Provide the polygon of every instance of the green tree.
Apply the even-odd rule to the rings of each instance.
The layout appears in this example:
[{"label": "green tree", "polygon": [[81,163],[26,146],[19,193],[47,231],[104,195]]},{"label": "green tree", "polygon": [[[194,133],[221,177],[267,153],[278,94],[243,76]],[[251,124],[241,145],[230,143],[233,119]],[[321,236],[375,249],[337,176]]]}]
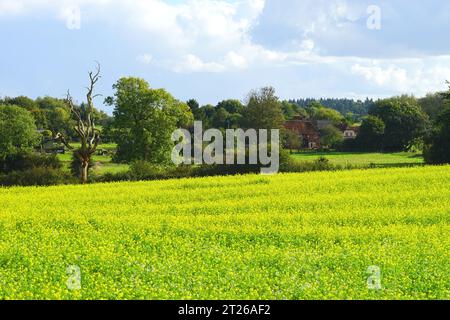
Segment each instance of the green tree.
[{"label": "green tree", "polygon": [[0,157],[4,158],[9,155],[16,154],[22,151],[29,151],[36,145],[39,143],[39,135],[36,129],[35,121],[30,112],[21,107],[10,105],[0,105]]},{"label": "green tree", "polygon": [[48,130],[52,131],[53,135],[60,133],[67,135],[71,130],[70,126],[75,124],[72,120],[70,112],[67,108],[58,107],[46,110],[47,126]]},{"label": "green tree", "polygon": [[212,120],[212,124],[214,128],[228,128],[229,126],[229,118],[230,114],[224,108],[220,107],[218,109],[217,107],[214,116]]},{"label": "green tree", "polygon": [[439,114],[433,124],[433,128],[425,140],[424,153],[424,157],[426,162],[430,164],[441,164],[450,163],[450,89],[447,93],[443,93],[442,97],[444,100],[443,106],[443,110]]},{"label": "green tree", "polygon": [[283,135],[284,139],[284,148],[289,149],[291,154],[292,153],[294,149],[295,150],[299,151],[302,145],[302,140],[298,134],[291,130],[285,130]]},{"label": "green tree", "polygon": [[313,102],[308,108],[307,110],[311,118],[315,120],[327,120],[331,121],[335,124],[342,122],[344,118],[340,112],[333,109],[327,108],[323,106],[316,102]]},{"label": "green tree", "polygon": [[342,132],[334,126],[333,125],[329,125],[322,129],[320,133],[321,133],[321,145],[326,148],[336,148],[340,146],[344,140]]},{"label": "green tree", "polygon": [[199,119],[202,117],[200,109],[200,106],[197,100],[193,99],[191,99],[187,101],[186,104],[189,108],[195,120],[202,120],[204,119]]},{"label": "green tree", "polygon": [[347,112],[345,115],[344,119],[345,123],[349,125],[353,125],[357,120],[357,115],[356,115],[352,112]]},{"label": "green tree", "polygon": [[439,114],[443,111],[444,105],[444,95],[442,94],[436,93],[428,94],[424,97],[420,99],[419,100],[419,104],[424,112],[430,117],[428,118],[435,120]]},{"label": "green tree", "polygon": [[271,87],[265,87],[258,90],[251,91],[248,97],[248,102],[243,112],[243,124],[245,128],[264,129],[281,129],[284,123],[284,117],[279,99],[275,95],[275,89]]},{"label": "green tree", "polygon": [[187,105],[190,109],[193,114],[195,114],[195,112],[197,112],[200,107],[200,106],[197,100],[193,99],[191,99],[186,102]]},{"label": "green tree", "polygon": [[450,163],[450,108],[448,105],[440,114],[435,121],[433,129],[425,140],[424,155],[425,161],[430,164],[441,164]]},{"label": "green tree", "polygon": [[194,115],[195,120],[200,121],[202,121],[203,125],[204,128],[207,129],[213,127],[213,120],[216,112],[216,108],[209,104],[208,105],[202,106]]},{"label": "green tree", "polygon": [[71,111],[67,104],[68,103],[64,100],[47,96],[45,97],[36,99],[36,103],[38,104],[39,108],[45,115],[46,122],[45,125],[45,129],[51,130],[54,136],[59,133],[60,133],[67,137],[72,137],[76,135],[76,134],[73,128],[76,124],[76,122],[72,120]]},{"label": "green tree", "polygon": [[24,108],[32,114],[35,120],[36,127],[39,129],[47,129],[47,120],[46,116],[45,111],[41,109],[38,103],[34,100],[28,97],[24,96],[17,96],[19,97],[11,98],[8,97],[1,101],[0,104],[13,105],[19,106]]},{"label": "green tree", "polygon": [[298,109],[296,105],[287,101],[282,101],[281,106],[285,120],[291,120],[297,113],[297,109]]},{"label": "green tree", "polygon": [[228,116],[228,124],[231,129],[238,129],[243,121],[243,115],[239,113],[235,113]]},{"label": "green tree", "polygon": [[175,124],[176,128],[188,128],[193,125],[194,119],[192,112],[188,105],[178,100],[172,98],[168,100],[171,103],[167,103],[163,109],[163,111]]},{"label": "green tree", "polygon": [[164,89],[152,89],[144,79],[130,77],[121,79],[112,87],[115,91],[114,97],[107,97],[106,102],[114,107],[114,120],[112,124],[118,146],[115,161],[130,161],[142,160],[157,164],[169,163],[170,153],[174,143],[170,140],[172,132],[181,124],[186,125],[193,121],[192,113],[187,105],[175,99]]},{"label": "green tree", "polygon": [[219,104],[215,107],[218,109],[222,108],[228,112],[230,114],[241,114],[244,108],[243,104],[238,100],[234,99],[227,99],[229,100],[224,100],[218,103]]},{"label": "green tree", "polygon": [[382,151],[383,136],[385,132],[385,125],[383,121],[379,118],[375,116],[369,116],[364,119],[360,128],[360,131],[356,141],[358,148],[363,150],[370,151]]},{"label": "green tree", "polygon": [[428,116],[423,112],[415,98],[410,96],[401,96],[377,101],[374,106],[369,112],[370,115],[375,116],[381,119],[385,125],[385,132],[383,136],[383,148],[387,151],[399,151],[408,150],[416,139],[424,137],[428,124]]}]

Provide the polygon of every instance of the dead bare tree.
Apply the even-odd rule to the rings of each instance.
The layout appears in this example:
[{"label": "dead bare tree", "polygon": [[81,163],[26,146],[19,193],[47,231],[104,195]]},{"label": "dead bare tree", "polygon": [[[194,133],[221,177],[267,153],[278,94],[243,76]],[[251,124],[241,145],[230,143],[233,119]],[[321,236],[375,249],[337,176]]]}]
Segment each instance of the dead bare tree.
[{"label": "dead bare tree", "polygon": [[[74,151],[76,156],[80,159],[80,179],[83,184],[88,183],[88,174],[89,164],[93,155],[96,151],[100,140],[100,131],[95,127],[94,116],[94,108],[93,99],[101,95],[93,95],[94,87],[101,77],[100,74],[101,70],[100,65],[97,61],[96,72],[89,72],[89,77],[90,83],[88,87],[86,87],[87,91],[87,104],[85,112],[76,107],[70,94],[70,91],[67,92],[66,98],[66,102],[77,123],[74,129],[80,137],[81,145],[80,149]],[[68,142],[62,134],[58,133],[55,139],[58,139],[68,148],[72,150],[74,149]]]}]

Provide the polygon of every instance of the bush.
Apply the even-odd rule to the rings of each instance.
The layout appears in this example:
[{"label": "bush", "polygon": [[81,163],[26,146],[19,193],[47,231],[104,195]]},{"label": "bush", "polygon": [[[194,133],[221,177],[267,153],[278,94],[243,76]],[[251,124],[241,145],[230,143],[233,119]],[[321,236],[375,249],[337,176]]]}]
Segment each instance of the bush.
[{"label": "bush", "polygon": [[307,172],[314,171],[324,171],[339,170],[344,169],[340,166],[334,165],[330,163],[328,159],[324,157],[321,157],[316,160],[312,162],[310,161],[300,161],[292,160],[289,162],[284,164],[281,168],[280,172],[291,173]]},{"label": "bush", "polygon": [[[132,163],[129,171],[115,174],[107,173],[101,176],[92,178],[94,182],[140,181],[174,179],[193,177],[224,176],[231,175],[260,174],[262,165],[251,165],[247,164],[243,165],[201,165],[197,166],[191,165],[181,165],[177,167],[173,166],[159,166],[140,160]],[[298,172],[317,171],[336,170],[345,169],[340,166],[333,165],[324,157],[319,158],[313,162],[300,162],[293,159],[287,150],[280,150],[280,172]]]},{"label": "bush", "polygon": [[195,168],[193,172],[193,176],[197,177],[216,176],[238,175],[256,173],[260,172],[260,165],[228,165],[224,164],[222,165],[202,165]]},{"label": "bush", "polygon": [[125,171],[127,172],[110,173],[106,173],[100,176],[91,176],[92,182],[103,183],[118,182],[129,181],[133,180],[131,176],[129,171]]},{"label": "bush", "polygon": [[132,163],[130,169],[129,173],[132,179],[137,181],[144,180],[157,180],[167,178],[167,172],[168,172],[167,168],[162,166],[158,166],[142,160],[139,160]]},{"label": "bush", "polygon": [[170,177],[176,179],[191,177],[194,175],[195,167],[188,165],[181,165],[177,167],[170,168],[169,173]]},{"label": "bush", "polygon": [[347,139],[343,141],[343,143],[335,150],[342,152],[353,152],[358,151],[361,149],[362,149],[358,144],[358,140],[356,139]]},{"label": "bush", "polygon": [[66,184],[75,182],[70,176],[69,174],[63,172],[59,169],[40,167],[36,167],[34,168],[22,171],[13,171],[7,174],[0,175],[0,185],[5,186],[46,186],[62,184]]},{"label": "bush", "polygon": [[23,171],[30,170],[35,168],[60,169],[62,166],[61,161],[54,155],[50,155],[34,153],[21,153],[17,154],[11,154],[0,160],[0,172],[4,173],[8,173],[14,171]]}]

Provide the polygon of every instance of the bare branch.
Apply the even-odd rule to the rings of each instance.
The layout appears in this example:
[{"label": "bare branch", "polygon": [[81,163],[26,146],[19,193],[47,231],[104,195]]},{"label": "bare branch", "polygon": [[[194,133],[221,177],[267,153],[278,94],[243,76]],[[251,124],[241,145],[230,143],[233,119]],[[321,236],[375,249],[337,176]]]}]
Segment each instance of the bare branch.
[{"label": "bare branch", "polygon": [[[86,110],[81,110],[75,106],[75,105],[69,91],[67,93],[66,99],[71,111],[76,117],[78,121],[75,130],[80,137],[81,141],[81,147],[79,153],[81,164],[80,170],[82,183],[86,183],[88,174],[87,168],[92,155],[94,154],[98,146],[100,139],[100,131],[95,128],[95,123],[93,117],[93,112],[94,108],[93,101],[96,97],[101,96],[100,94],[93,95],[95,85],[99,80],[101,78],[100,73],[101,72],[100,63],[97,62],[96,71],[92,71],[88,72],[90,84],[86,87],[87,91],[86,97],[87,101]],[[63,139],[63,143],[71,149],[74,149],[68,145],[63,136],[59,134],[59,138]]]},{"label": "bare branch", "polygon": [[75,149],[71,146],[69,144],[63,135],[59,132],[58,132],[55,137],[54,140],[57,141],[61,141],[68,149],[72,150]]}]

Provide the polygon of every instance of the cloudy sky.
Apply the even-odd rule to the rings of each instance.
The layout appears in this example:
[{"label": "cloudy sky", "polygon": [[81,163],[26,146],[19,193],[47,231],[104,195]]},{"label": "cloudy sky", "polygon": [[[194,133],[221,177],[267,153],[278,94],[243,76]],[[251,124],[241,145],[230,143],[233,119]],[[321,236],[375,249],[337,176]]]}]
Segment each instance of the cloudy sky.
[{"label": "cloudy sky", "polygon": [[212,0],[0,0],[0,96],[27,95],[33,97],[48,95],[62,97],[69,87],[78,100],[82,99],[88,71],[97,59],[102,65],[104,75],[97,91],[106,96],[112,93],[112,85],[120,76],[139,76],[149,81],[152,87],[164,87],[179,99],[197,98],[202,104],[216,104],[220,99],[231,98],[243,99],[249,90],[267,85],[274,85],[280,98],[319,97],[380,97],[404,93],[420,95],[446,88],[445,79],[450,80],[450,1],[444,0]]}]

